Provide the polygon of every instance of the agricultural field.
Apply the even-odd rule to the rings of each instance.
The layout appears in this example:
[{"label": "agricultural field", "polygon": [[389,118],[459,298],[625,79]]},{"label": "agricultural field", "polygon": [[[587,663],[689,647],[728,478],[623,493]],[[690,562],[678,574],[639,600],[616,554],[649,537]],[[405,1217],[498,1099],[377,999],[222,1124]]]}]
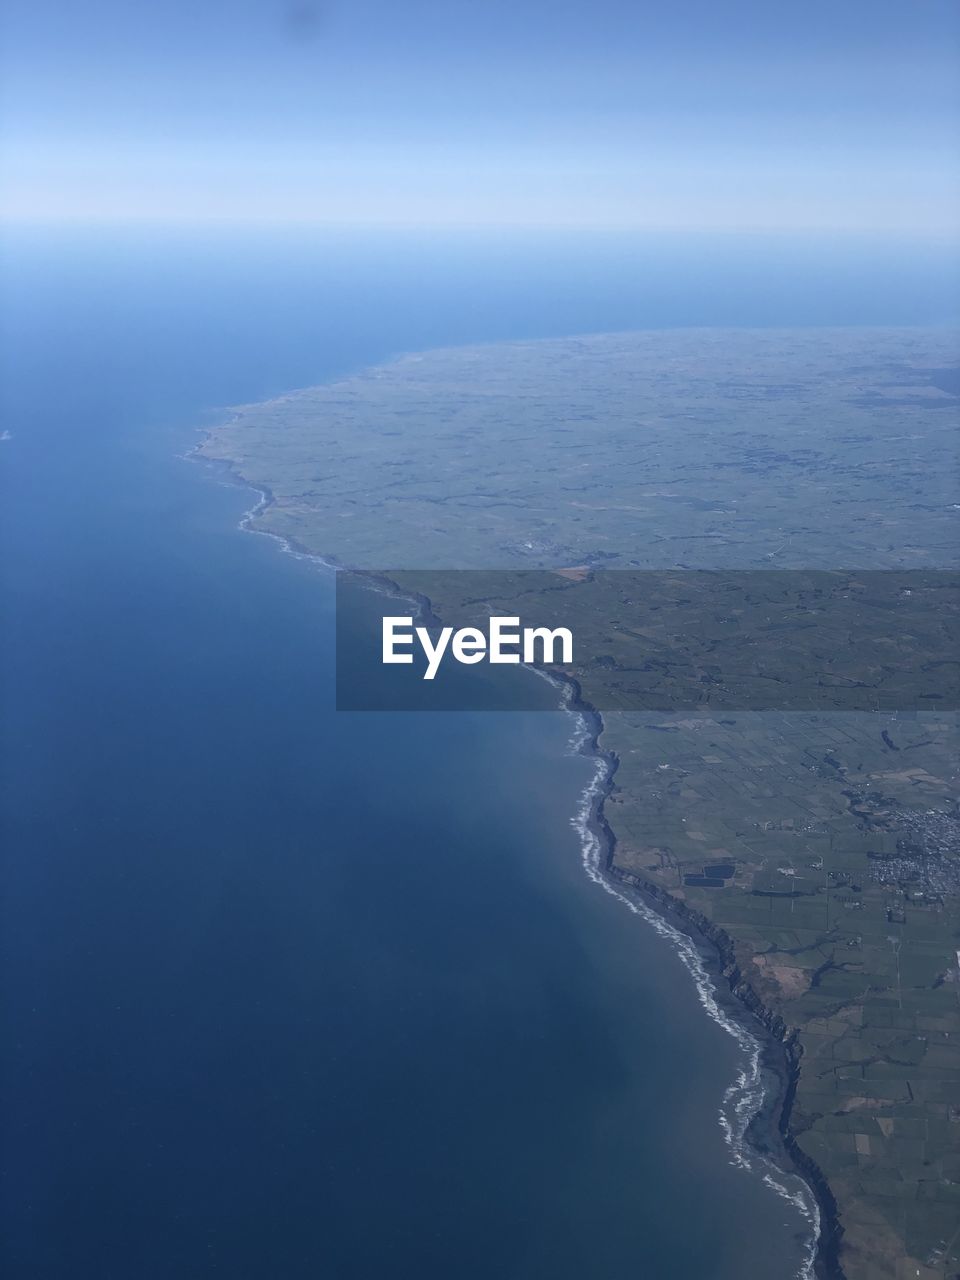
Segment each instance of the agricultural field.
[{"label": "agricultural field", "polygon": [[[604,811],[616,837],[614,868],[667,891],[732,938],[740,972],[762,1001],[797,1032],[803,1055],[789,1125],[800,1148],[816,1162],[837,1199],[846,1242],[843,1256],[849,1277],[908,1274],[906,1256],[923,1275],[952,1275],[958,1268],[960,1209],[960,824],[956,809],[958,724],[954,715],[752,713],[720,720],[623,714],[605,717],[604,744],[620,762]],[[902,1273],[890,1260],[904,1258]]]},{"label": "agricultural field", "polygon": [[[737,974],[799,1046],[799,1071],[788,1120],[799,1153],[821,1172],[836,1202],[841,1265],[849,1280],[939,1280],[960,1273],[960,826],[957,810],[956,666],[943,656],[955,638],[955,606],[932,594],[937,571],[957,569],[957,337],[945,330],[684,330],[458,348],[408,356],[357,377],[238,409],[197,450],[265,493],[249,525],[337,564],[417,581],[443,620],[461,624],[470,607],[510,603],[503,574],[542,569],[584,638],[584,660],[572,670],[586,702],[604,710],[600,746],[617,760],[604,814],[615,839],[610,872],[650,886],[730,941]],[[865,703],[821,688],[806,704],[757,693],[725,707],[674,694],[687,667],[700,679],[719,643],[728,669],[750,677],[737,634],[716,608],[698,608],[656,637],[622,598],[611,603],[608,570],[842,571],[858,591],[868,570],[896,571],[917,609],[877,612],[866,631],[841,620],[830,648],[846,688],[894,669],[926,676],[921,694]],[[637,702],[637,686],[653,683],[635,656],[654,643],[671,658],[654,673],[662,703]],[[493,572],[491,591],[464,592],[462,575],[435,574],[431,592],[422,588],[424,570]],[[787,645],[776,659],[803,684],[809,674]]]}]

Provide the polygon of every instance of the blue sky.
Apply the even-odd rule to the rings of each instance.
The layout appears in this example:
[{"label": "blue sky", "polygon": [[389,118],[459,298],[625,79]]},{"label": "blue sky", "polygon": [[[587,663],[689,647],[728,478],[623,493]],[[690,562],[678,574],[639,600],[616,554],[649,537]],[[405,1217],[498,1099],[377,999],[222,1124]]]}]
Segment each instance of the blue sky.
[{"label": "blue sky", "polygon": [[960,9],[938,0],[786,4],[595,1],[590,4],[523,2],[332,0],[171,0],[149,5],[116,0],[6,0],[2,45],[3,205],[12,219],[337,224],[426,227],[507,226],[693,231],[852,232],[952,238],[957,228],[960,118]]}]

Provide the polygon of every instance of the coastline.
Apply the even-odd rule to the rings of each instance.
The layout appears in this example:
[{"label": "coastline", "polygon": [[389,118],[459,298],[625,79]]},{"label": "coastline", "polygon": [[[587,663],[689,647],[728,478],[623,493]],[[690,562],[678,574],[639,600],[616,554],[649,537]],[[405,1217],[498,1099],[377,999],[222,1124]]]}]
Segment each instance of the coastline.
[{"label": "coastline", "polygon": [[[703,1010],[740,1044],[749,1064],[726,1089],[719,1119],[735,1166],[751,1172],[755,1161],[766,1167],[761,1178],[772,1191],[798,1208],[810,1225],[810,1241],[798,1280],[846,1280],[838,1255],[843,1233],[834,1196],[820,1168],[798,1147],[790,1123],[802,1055],[796,1031],[763,1003],[741,973],[729,934],[656,885],[613,865],[617,838],[605,815],[603,803],[612,790],[619,760],[601,744],[605,724],[599,711],[583,700],[579,682],[560,673],[535,671],[562,691],[558,709],[570,713],[579,725],[570,739],[570,750],[595,762],[594,774],[580,796],[577,811],[569,820],[580,837],[583,866],[588,877],[642,918],[675,947],[691,975]],[[182,456],[187,461],[203,460],[258,495],[258,500],[241,517],[237,528],[271,538],[286,553],[328,570],[349,572],[377,589],[410,601],[412,594],[381,574],[351,568],[331,556],[321,556],[286,536],[252,525],[256,518],[273,504],[274,496],[266,486],[248,479],[234,460],[207,458],[200,452],[217,427],[203,428],[201,442]],[[422,616],[435,620],[430,601],[421,596],[413,600]],[[787,1189],[777,1176],[799,1180],[807,1194]],[[770,1091],[763,1074],[776,1078],[777,1088]]]},{"label": "coastline", "polygon": [[[657,886],[613,865],[617,838],[605,815],[603,803],[612,790],[619,760],[602,746],[603,720],[601,713],[582,699],[577,681],[558,675],[555,680],[571,689],[567,709],[582,721],[582,734],[572,747],[597,762],[594,778],[582,794],[580,811],[570,820],[581,836],[585,869],[589,877],[641,917],[680,951],[706,1013],[733,1036],[748,1055],[749,1067],[726,1090],[719,1120],[732,1153],[731,1164],[749,1170],[755,1160],[768,1167],[762,1179],[777,1193],[801,1210],[811,1226],[810,1250],[800,1274],[801,1280],[846,1280],[838,1255],[842,1234],[835,1198],[823,1173],[797,1146],[790,1123],[802,1053],[796,1032],[762,1002],[740,971],[729,934]],[[777,1181],[777,1175],[800,1179],[811,1196],[806,1204]],[[777,1079],[776,1091],[770,1090],[760,1074],[765,1071]]]}]

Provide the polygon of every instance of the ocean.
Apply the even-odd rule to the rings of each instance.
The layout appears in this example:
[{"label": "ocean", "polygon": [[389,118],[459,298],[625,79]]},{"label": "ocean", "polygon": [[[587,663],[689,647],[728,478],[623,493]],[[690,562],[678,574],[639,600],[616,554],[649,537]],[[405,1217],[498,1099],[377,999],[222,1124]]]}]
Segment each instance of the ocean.
[{"label": "ocean", "polygon": [[542,241],[156,232],[13,234],[5,246],[3,324],[3,611],[2,1204],[0,1270],[12,1280],[301,1280],[449,1280],[786,1280],[801,1273],[810,1247],[810,1219],[738,1160],[718,1117],[726,1092],[750,1056],[705,1008],[678,948],[593,879],[588,829],[575,820],[597,765],[570,744],[577,726],[566,713],[338,714],[333,707],[333,575],[237,528],[255,495],[183,456],[226,407],[351,372],[399,352],[461,342],[681,324],[926,323],[948,318],[950,290],[931,251],[891,255],[832,243],[785,253],[782,245]]}]

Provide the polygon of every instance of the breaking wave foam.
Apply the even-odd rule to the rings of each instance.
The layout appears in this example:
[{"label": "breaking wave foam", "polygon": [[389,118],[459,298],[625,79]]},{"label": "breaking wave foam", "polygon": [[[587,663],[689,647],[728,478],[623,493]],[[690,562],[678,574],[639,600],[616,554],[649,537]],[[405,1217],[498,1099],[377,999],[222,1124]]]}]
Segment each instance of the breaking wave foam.
[{"label": "breaking wave foam", "polygon": [[[758,1169],[766,1186],[798,1211],[810,1227],[810,1235],[796,1280],[814,1280],[816,1258],[820,1234],[820,1212],[815,1196],[805,1181],[797,1175],[785,1172],[750,1146],[747,1136],[749,1125],[762,1108],[767,1093],[761,1065],[762,1046],[759,1039],[729,1016],[718,1001],[717,989],[693,940],[637,896],[633,896],[611,882],[603,869],[603,844],[595,823],[612,768],[606,758],[596,755],[593,774],[581,794],[576,812],[570,820],[580,839],[583,866],[588,878],[618,900],[671,944],[691,976],[701,1005],[711,1019],[736,1041],[743,1055],[743,1064],[724,1094],[717,1118],[734,1166],[748,1171]],[[574,718],[574,728],[568,743],[571,754],[585,754],[593,738],[586,717],[570,708],[572,690],[566,685],[565,707]]]},{"label": "breaking wave foam", "polygon": [[[815,1280],[815,1264],[820,1234],[820,1210],[812,1190],[798,1175],[788,1174],[747,1144],[747,1130],[764,1103],[766,1089],[761,1070],[761,1043],[754,1035],[731,1019],[717,1001],[716,988],[693,941],[640,899],[615,886],[603,872],[603,846],[594,822],[611,772],[608,760],[601,755],[595,755],[593,774],[581,793],[571,824],[580,837],[582,864],[588,877],[671,943],[692,978],[702,1007],[737,1043],[744,1055],[744,1064],[724,1093],[717,1117],[734,1166],[749,1171],[760,1165],[763,1184],[800,1213],[810,1227],[810,1234],[796,1280]],[[571,683],[532,665],[529,669],[559,690],[559,708],[572,717],[574,726],[567,745],[571,754],[589,754],[593,735],[586,717],[572,706],[575,690]],[[320,556],[297,549],[284,536],[255,526],[256,517],[271,503],[270,494],[242,481],[257,494],[257,501],[240,517],[238,528],[273,539],[284,553],[329,570],[338,566]],[[385,594],[403,594],[389,591],[383,582],[368,580],[365,585]]]}]

